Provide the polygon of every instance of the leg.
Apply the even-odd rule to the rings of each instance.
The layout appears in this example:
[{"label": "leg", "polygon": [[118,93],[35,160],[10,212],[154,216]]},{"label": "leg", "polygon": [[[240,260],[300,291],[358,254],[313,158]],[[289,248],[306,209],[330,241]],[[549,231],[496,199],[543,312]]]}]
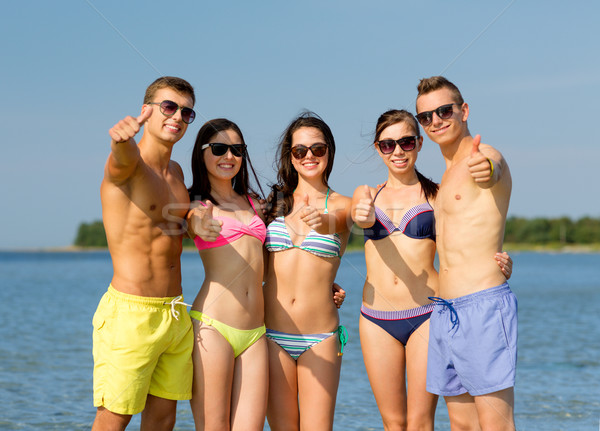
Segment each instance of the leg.
[{"label": "leg", "polygon": [[434,419],[438,396],[430,393],[426,391],[427,356],[429,333],[429,320],[427,320],[411,335],[407,343],[406,350],[406,362],[408,395],[407,402],[407,413],[408,430],[434,430]]},{"label": "leg", "polygon": [[177,401],[173,400],[169,400],[151,395],[148,395],[145,408],[142,413],[140,431],[152,431],[157,430],[171,431],[174,427],[176,419],[176,411]]},{"label": "leg", "polygon": [[193,319],[195,342],[192,356],[194,365],[193,394],[190,402],[195,424],[196,430],[230,430],[230,422],[231,389],[232,385],[234,363],[233,350],[227,340],[216,330],[212,327]]},{"label": "leg", "polygon": [[267,405],[268,377],[269,377],[267,342],[265,335],[252,345],[236,358],[235,363],[233,379],[231,425],[232,430],[252,430],[263,431]]},{"label": "leg", "polygon": [[94,422],[92,426],[92,431],[118,431],[125,430],[131,419],[132,415],[123,415],[114,413],[103,407],[98,407],[96,416]]},{"label": "leg", "polygon": [[296,361],[275,342],[271,340],[267,340],[268,353],[269,357],[269,385],[268,396],[267,417],[271,430],[276,431],[299,431],[298,387],[297,380],[297,366]]},{"label": "leg", "polygon": [[336,399],[341,367],[342,357],[338,355],[340,348],[338,336],[335,334],[305,351],[297,360],[298,386],[300,417],[300,429],[306,431],[332,430]]},{"label": "leg", "polygon": [[480,424],[483,431],[515,431],[514,414],[514,390],[512,387],[503,390],[488,394],[474,397]]},{"label": "leg", "polygon": [[385,431],[406,429],[407,421],[407,404],[405,374],[405,347],[387,332],[361,315],[359,323],[361,346],[365,365],[373,393],[382,418]]},{"label": "leg", "polygon": [[451,396],[445,397],[452,431],[481,431],[479,424],[479,420],[473,397],[467,393],[456,396]]}]

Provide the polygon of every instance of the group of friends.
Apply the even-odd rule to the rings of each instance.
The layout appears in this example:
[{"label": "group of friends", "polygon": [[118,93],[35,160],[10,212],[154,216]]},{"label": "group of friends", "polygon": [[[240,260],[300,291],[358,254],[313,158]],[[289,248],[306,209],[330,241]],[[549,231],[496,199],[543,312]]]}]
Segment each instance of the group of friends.
[{"label": "group of friends", "polygon": [[[199,129],[192,155],[192,185],[186,188],[181,167],[171,159],[172,148],[196,117],[194,88],[182,78],[160,77],[147,88],[139,117],[127,116],[110,129],[111,147],[101,187],[103,219],[114,270],[113,278],[93,317],[94,405],[98,408],[92,430],[125,430],[133,415],[141,412],[141,430],[173,430],[178,400],[190,400],[196,430],[262,430],[266,417],[272,430],[332,430],[344,346],[348,336],[337,315],[346,293],[334,282],[353,224],[364,229],[366,272],[359,326],[361,345],[368,377],[386,430],[433,430],[438,395],[444,396],[453,430],[512,430],[517,344],[517,301],[506,281],[512,273],[512,259],[501,251],[512,177],[501,153],[470,134],[467,123],[469,108],[457,87],[444,77],[436,76],[419,81],[415,116],[406,110],[390,110],[378,117],[372,145],[388,171],[382,185],[357,187],[352,198],[335,193],[328,184],[336,149],[333,133],[319,116],[307,111],[293,120],[282,134],[277,151],[277,178],[265,201],[241,129],[229,119],[210,119]],[[180,261],[183,237],[192,237],[204,266],[205,278],[189,311],[182,297]],[[423,145],[419,124],[431,140],[438,144],[447,165],[439,186],[416,169],[417,156]],[[439,274],[434,265],[436,249],[439,257]],[[139,143],[133,138],[144,127]]]}]

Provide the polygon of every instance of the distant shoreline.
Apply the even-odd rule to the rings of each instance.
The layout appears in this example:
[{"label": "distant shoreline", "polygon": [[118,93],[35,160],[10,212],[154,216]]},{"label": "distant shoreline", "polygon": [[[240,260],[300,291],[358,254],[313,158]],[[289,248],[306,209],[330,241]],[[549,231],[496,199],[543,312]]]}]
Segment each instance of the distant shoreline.
[{"label": "distant shoreline", "polygon": [[[592,244],[572,244],[568,245],[556,244],[534,244],[504,243],[504,251],[516,253],[521,252],[558,253],[570,253],[574,254],[581,253],[600,253],[600,243]],[[91,247],[69,246],[61,247],[41,247],[37,248],[33,247],[20,249],[0,249],[0,252],[25,253],[81,253],[101,251],[108,251],[107,247]],[[349,246],[346,250],[348,252],[363,252],[363,247],[353,247]],[[198,252],[194,247],[184,247],[183,252]]]}]

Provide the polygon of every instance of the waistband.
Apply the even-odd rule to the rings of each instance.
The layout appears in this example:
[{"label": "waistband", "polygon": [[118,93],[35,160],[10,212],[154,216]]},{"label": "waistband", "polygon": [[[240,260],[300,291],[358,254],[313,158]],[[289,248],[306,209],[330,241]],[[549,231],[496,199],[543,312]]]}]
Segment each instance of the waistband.
[{"label": "waistband", "polygon": [[428,304],[411,309],[401,310],[386,311],[378,310],[371,309],[363,304],[361,307],[361,313],[370,317],[382,320],[400,320],[407,319],[424,315],[429,313],[433,311],[435,303]]},{"label": "waistband", "polygon": [[183,302],[183,295],[171,297],[146,297],[124,293],[117,290],[110,284],[107,291],[108,295],[113,298],[124,302],[143,305],[159,309],[170,308],[174,318],[178,320],[179,315],[179,311],[175,310],[175,306],[178,305],[188,306],[190,305]]},{"label": "waistband", "polygon": [[483,300],[489,299],[496,296],[500,296],[505,294],[511,291],[509,284],[506,282],[500,285],[486,289],[467,295],[447,300],[448,302],[452,303],[455,308],[466,305]]}]

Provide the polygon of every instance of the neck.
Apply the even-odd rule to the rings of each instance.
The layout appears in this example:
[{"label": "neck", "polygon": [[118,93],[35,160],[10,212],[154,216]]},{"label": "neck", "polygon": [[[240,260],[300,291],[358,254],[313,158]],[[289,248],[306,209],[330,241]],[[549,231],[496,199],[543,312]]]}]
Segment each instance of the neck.
[{"label": "neck", "polygon": [[226,179],[221,179],[217,180],[213,179],[210,179],[211,189],[211,195],[219,201],[223,201],[228,202],[235,198],[236,194],[232,186],[232,180]]},{"label": "neck", "polygon": [[448,145],[439,146],[445,160],[446,168],[450,168],[453,165],[461,161],[470,155],[472,138],[467,129],[467,133],[452,143]]},{"label": "neck", "polygon": [[301,195],[307,194],[310,196],[325,194],[327,193],[328,187],[324,185],[321,178],[316,179],[308,181],[299,176],[298,184],[294,194],[300,193]]},{"label": "neck", "polygon": [[144,134],[140,140],[138,146],[145,164],[161,171],[167,171],[170,163],[172,151],[172,145],[167,145],[164,143],[156,140],[151,137]]},{"label": "neck", "polygon": [[392,188],[401,188],[414,185],[420,182],[419,181],[415,169],[412,169],[411,171],[400,174],[389,172],[388,178],[386,186]]}]

